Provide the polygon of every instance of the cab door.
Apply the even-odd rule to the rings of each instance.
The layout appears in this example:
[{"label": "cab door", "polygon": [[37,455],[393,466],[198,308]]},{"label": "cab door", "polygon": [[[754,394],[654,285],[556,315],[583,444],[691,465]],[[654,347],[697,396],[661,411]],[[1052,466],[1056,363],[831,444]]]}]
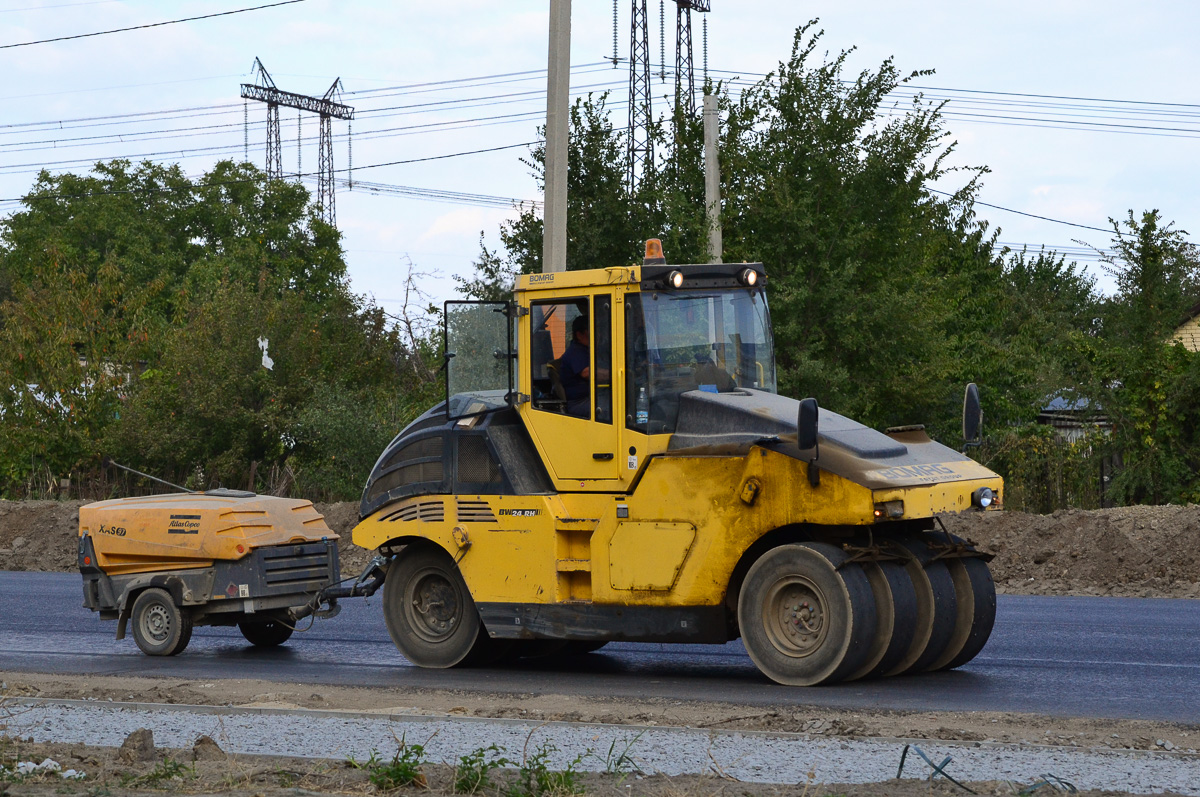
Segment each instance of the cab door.
[{"label": "cab door", "polygon": [[[531,300],[523,334],[527,335],[529,356],[521,359],[521,390],[531,396],[522,413],[532,437],[542,453],[552,478],[580,482],[577,489],[608,488],[591,482],[619,479],[619,426],[614,424],[612,294],[581,291],[573,294]],[[586,362],[586,376],[580,385],[580,371]]]}]

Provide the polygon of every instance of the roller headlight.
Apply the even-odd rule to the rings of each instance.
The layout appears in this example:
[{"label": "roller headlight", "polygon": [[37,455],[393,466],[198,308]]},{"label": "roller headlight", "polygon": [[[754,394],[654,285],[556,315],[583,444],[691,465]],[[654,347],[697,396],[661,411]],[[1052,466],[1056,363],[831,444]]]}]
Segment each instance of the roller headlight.
[{"label": "roller headlight", "polygon": [[672,270],[667,277],[667,282],[668,286],[675,289],[679,289],[683,286],[684,276],[682,272],[678,270]]},{"label": "roller headlight", "polygon": [[983,487],[976,490],[972,495],[972,504],[981,509],[985,509],[995,502],[996,496],[993,490],[988,487]]},{"label": "roller headlight", "polygon": [[756,285],[758,280],[758,273],[753,269],[747,268],[742,271],[739,276],[739,281],[744,285],[748,287],[752,287]]}]

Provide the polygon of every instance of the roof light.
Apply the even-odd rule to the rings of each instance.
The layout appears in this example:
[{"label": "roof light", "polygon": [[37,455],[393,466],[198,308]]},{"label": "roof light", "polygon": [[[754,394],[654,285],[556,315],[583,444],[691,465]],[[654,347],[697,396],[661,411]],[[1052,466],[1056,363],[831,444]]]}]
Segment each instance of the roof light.
[{"label": "roof light", "polygon": [[752,288],[758,282],[758,273],[754,269],[746,268],[748,269],[743,269],[739,276],[739,280],[745,285]]},{"label": "roof light", "polygon": [[645,241],[645,252],[644,265],[652,265],[665,264],[666,262],[661,240],[656,238],[652,238]]},{"label": "roof light", "polygon": [[682,272],[678,270],[672,270],[667,277],[667,282],[668,286],[677,289],[682,287],[684,280],[684,276]]}]

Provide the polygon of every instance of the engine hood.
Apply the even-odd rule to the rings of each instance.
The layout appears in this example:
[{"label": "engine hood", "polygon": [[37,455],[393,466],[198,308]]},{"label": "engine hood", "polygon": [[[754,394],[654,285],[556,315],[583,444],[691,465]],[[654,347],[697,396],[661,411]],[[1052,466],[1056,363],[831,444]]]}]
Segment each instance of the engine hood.
[{"label": "engine hood", "polygon": [[[834,412],[821,408],[819,420],[819,456],[817,463],[821,468],[872,489],[880,489],[985,478],[994,474],[964,455],[933,440],[920,430],[888,435]],[[812,451],[801,451],[796,444],[799,401],[763,391],[748,389],[722,393],[691,391],[681,394],[677,427],[667,448],[673,452],[713,450],[745,451],[756,444],[805,461],[811,460]]]}]

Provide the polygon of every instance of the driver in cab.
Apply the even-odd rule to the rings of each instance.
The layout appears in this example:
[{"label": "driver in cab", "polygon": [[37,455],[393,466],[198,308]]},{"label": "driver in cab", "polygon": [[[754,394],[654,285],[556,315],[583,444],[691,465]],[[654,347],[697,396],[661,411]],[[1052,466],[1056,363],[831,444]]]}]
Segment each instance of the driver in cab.
[{"label": "driver in cab", "polygon": [[[572,340],[560,360],[560,376],[567,403],[566,408],[567,414],[582,418],[591,418],[590,393],[591,364],[590,345],[590,321],[588,316],[580,315],[572,323]],[[597,369],[599,378],[603,380],[609,379],[609,371],[605,369]]]}]

